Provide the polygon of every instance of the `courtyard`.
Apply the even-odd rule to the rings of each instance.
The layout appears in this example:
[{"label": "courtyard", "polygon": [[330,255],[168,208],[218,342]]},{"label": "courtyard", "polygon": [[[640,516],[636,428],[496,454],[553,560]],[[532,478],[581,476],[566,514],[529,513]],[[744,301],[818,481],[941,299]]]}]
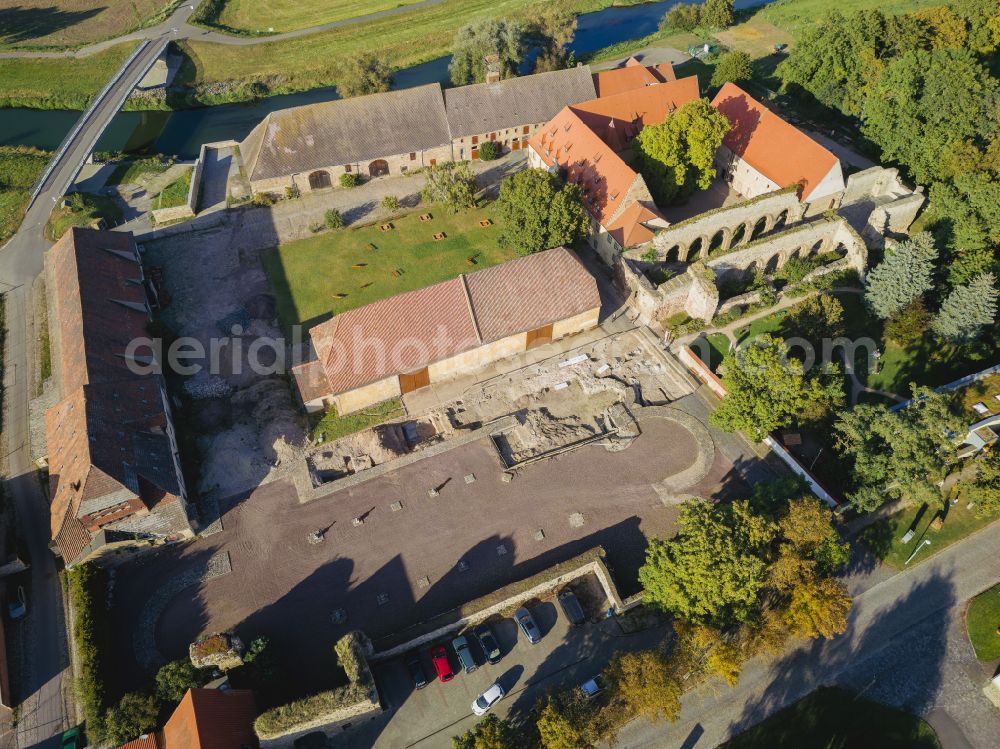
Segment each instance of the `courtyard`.
[{"label": "courtyard", "polygon": [[[121,569],[116,585],[118,641],[129,643],[149,604],[173,581],[223,551],[228,554],[232,572],[185,588],[172,596],[153,625],[157,650],[168,660],[184,656],[188,644],[201,633],[233,628],[249,639],[264,635],[295,677],[295,691],[307,692],[329,686],[337,667],[331,644],[348,629],[361,628],[378,640],[596,546],[605,547],[609,565],[624,596],[638,591],[637,574],[649,537],[672,535],[678,508],[661,500],[654,485],[689,468],[698,459],[698,447],[692,434],[674,420],[638,417],[642,434],[624,451],[612,452],[594,444],[523,469],[512,483],[505,483],[496,453],[487,441],[473,442],[322,499],[300,504],[293,484],[282,479],[222,502],[222,531]],[[745,494],[747,470],[764,470],[734,437],[711,432],[715,441],[713,459],[705,474],[687,491],[705,497]],[[707,416],[707,407],[696,394],[673,403],[700,421]],[[318,528],[327,531],[324,542],[310,545],[307,537]],[[124,669],[136,676],[137,661],[122,652]],[[331,616],[340,608],[347,619],[335,625]],[[440,487],[439,497],[427,495],[432,487]]]}]

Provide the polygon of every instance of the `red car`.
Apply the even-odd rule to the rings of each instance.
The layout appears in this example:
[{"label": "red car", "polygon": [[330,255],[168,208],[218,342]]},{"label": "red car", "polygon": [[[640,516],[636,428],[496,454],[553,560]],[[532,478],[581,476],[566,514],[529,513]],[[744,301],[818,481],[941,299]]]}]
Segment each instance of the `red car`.
[{"label": "red car", "polygon": [[442,645],[437,645],[430,650],[430,655],[436,674],[441,682],[447,682],[453,679],[454,673],[449,662],[446,648]]}]

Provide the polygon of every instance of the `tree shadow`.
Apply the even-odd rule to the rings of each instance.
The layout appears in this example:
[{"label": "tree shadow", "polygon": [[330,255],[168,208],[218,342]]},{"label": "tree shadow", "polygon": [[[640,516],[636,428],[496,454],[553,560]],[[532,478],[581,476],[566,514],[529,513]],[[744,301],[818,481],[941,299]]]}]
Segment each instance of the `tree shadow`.
[{"label": "tree shadow", "polygon": [[106,10],[106,5],[79,11],[66,11],[55,6],[43,7],[14,6],[0,10],[0,43],[10,45],[20,44],[51,35],[75,25],[95,16]]}]

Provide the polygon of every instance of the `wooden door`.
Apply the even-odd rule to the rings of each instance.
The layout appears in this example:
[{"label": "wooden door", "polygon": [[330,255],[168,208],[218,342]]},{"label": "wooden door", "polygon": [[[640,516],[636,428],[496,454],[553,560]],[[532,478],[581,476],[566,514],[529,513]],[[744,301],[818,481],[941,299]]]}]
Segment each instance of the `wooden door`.
[{"label": "wooden door", "polygon": [[526,349],[530,349],[553,341],[553,326],[551,324],[528,332],[526,338]]},{"label": "wooden door", "polygon": [[412,373],[399,375],[400,390],[403,395],[421,388],[426,387],[430,384],[429,371],[427,367]]}]

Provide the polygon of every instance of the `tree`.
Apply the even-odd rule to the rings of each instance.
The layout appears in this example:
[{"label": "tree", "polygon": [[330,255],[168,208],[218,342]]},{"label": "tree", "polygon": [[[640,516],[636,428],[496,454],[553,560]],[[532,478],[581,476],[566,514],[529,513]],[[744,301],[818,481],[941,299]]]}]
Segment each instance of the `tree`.
[{"label": "tree", "polygon": [[507,719],[502,719],[493,713],[485,717],[474,727],[461,736],[456,736],[452,738],[453,749],[517,749],[523,745],[514,726]]},{"label": "tree", "polygon": [[825,338],[835,338],[845,335],[843,304],[835,297],[826,293],[821,293],[790,309],[781,326],[788,336],[801,336],[815,345]]},{"label": "tree", "polygon": [[991,517],[1000,513],[1000,451],[990,450],[979,455],[976,460],[977,475],[974,481],[965,484],[966,493],[970,501],[975,503],[977,518]]},{"label": "tree", "polygon": [[497,18],[491,18],[462,27],[457,33],[452,43],[452,59],[449,65],[450,78],[456,86],[486,81],[487,58],[495,58],[494,62],[499,66],[501,78],[516,76],[524,55],[525,28],[520,22]]},{"label": "tree", "polygon": [[734,4],[734,0],[706,0],[706,1],[701,11],[700,18],[702,24],[710,28],[717,29],[725,29],[732,25],[734,20],[733,8]]},{"label": "tree", "polygon": [[909,15],[924,27],[927,38],[928,46],[933,49],[949,48],[960,49],[965,47],[968,40],[968,34],[965,20],[946,5],[919,9]]},{"label": "tree", "polygon": [[885,259],[870,272],[865,282],[865,301],[875,314],[884,319],[899,311],[933,286],[932,276],[938,251],[929,232],[921,232],[904,242],[886,249]]},{"label": "tree", "polygon": [[793,633],[799,636],[811,638],[823,637],[829,639],[847,630],[847,617],[852,605],[851,597],[841,582],[832,578],[819,579],[809,578],[798,585],[792,590],[790,603],[784,616]]},{"label": "tree", "polygon": [[339,210],[335,209],[328,209],[325,213],[324,218],[326,226],[330,229],[337,229],[341,228],[346,224]]},{"label": "tree", "polygon": [[[928,213],[932,219],[935,234],[949,251],[946,261],[949,283],[954,286],[967,283],[975,276],[993,269],[996,262],[994,252],[1000,244],[1000,181],[996,175],[1000,174],[1000,164],[992,165],[992,155],[977,150],[971,160],[978,162],[975,166],[956,165],[951,168],[957,173],[952,181],[935,183],[931,186]],[[1000,162],[1000,137],[994,140],[996,153]],[[990,165],[990,170],[982,169],[983,165]]]},{"label": "tree", "polygon": [[783,339],[764,334],[749,342],[741,348],[729,353],[724,360],[722,383],[728,394],[710,416],[712,424],[726,431],[745,431],[755,440],[761,440],[774,430],[794,424],[820,420],[829,410],[839,408],[844,402],[843,385],[834,366],[825,372],[805,372],[802,362],[788,356],[788,348]]},{"label": "tree", "polygon": [[680,697],[683,691],[679,680],[670,669],[666,658],[660,650],[646,650],[637,652],[616,653],[609,664],[606,673],[615,690],[615,696],[623,700],[629,714],[641,716],[654,723],[662,716],[673,723],[680,717]]},{"label": "tree", "polygon": [[500,144],[496,141],[488,140],[483,142],[479,146],[479,158],[483,161],[489,161],[497,159],[502,153]]},{"label": "tree", "polygon": [[350,188],[355,187],[361,184],[361,178],[359,174],[355,173],[344,173],[339,176],[339,183],[342,188]]},{"label": "tree", "polygon": [[710,105],[707,99],[699,99],[682,106],[662,123],[646,125],[634,141],[637,161],[643,175],[659,202],[666,203],[690,194],[696,189],[707,189],[716,175],[714,157],[731,125],[726,117]]},{"label": "tree", "polygon": [[832,523],[833,513],[814,496],[801,496],[789,501],[786,512],[778,522],[780,535],[783,541],[783,553],[793,553],[798,557],[815,563],[814,567],[820,574],[827,575],[834,574],[850,560],[850,545],[842,541]]},{"label": "tree", "polygon": [[544,700],[536,724],[542,747],[546,749],[592,749],[594,743],[588,725],[587,706],[583,704],[578,692],[574,691],[557,691],[548,695]]},{"label": "tree", "polygon": [[572,58],[572,53],[568,51],[567,46],[573,40],[577,26],[576,16],[565,8],[546,6],[538,17],[531,30],[534,43],[540,50],[535,62],[534,73],[558,70],[568,67]]},{"label": "tree", "polygon": [[955,454],[950,435],[962,433],[965,427],[963,419],[951,412],[947,397],[930,389],[913,385],[912,399],[907,407],[898,411],[890,411],[882,405],[860,404],[842,414],[834,426],[836,448],[841,456],[852,460],[851,475],[855,489],[847,496],[859,511],[873,511],[889,498],[909,497],[912,501],[931,501],[942,496],[936,484],[944,478]]},{"label": "tree", "polygon": [[339,94],[344,98],[389,91],[393,81],[392,69],[377,53],[363,52],[353,57],[349,58],[338,80],[337,89]]},{"label": "tree", "polygon": [[207,682],[206,673],[194,667],[189,658],[183,658],[169,663],[159,669],[156,675],[156,696],[161,702],[173,705],[179,703],[188,689],[201,687]]},{"label": "tree", "polygon": [[445,206],[453,212],[457,212],[463,208],[473,203],[475,199],[476,187],[475,179],[467,162],[453,162],[449,161],[435,165],[426,170],[426,181],[422,193],[424,199]]},{"label": "tree", "polygon": [[997,298],[996,277],[991,273],[984,273],[974,278],[969,284],[955,288],[945,300],[939,313],[932,323],[933,330],[940,337],[946,340],[958,343],[968,342],[978,337],[986,326],[992,325],[995,319],[997,310]]},{"label": "tree", "polygon": [[671,30],[690,31],[694,30],[698,26],[700,19],[700,6],[693,4],[688,4],[680,3],[671,7],[662,18],[659,27],[661,31]]},{"label": "tree", "polygon": [[518,254],[525,255],[561,245],[570,245],[584,236],[587,226],[587,214],[582,202],[582,192],[578,185],[565,183],[560,177],[540,169],[526,169],[504,179],[501,184],[497,210],[501,221],[499,243],[501,247],[514,249]]},{"label": "tree", "polygon": [[863,133],[881,147],[883,160],[897,160],[906,165],[918,182],[926,183],[950,177],[948,156],[956,144],[965,140],[988,143],[997,133],[996,113],[1000,104],[1000,81],[992,77],[987,67],[969,50],[935,49],[911,51],[890,62],[872,86],[863,109]]},{"label": "tree", "polygon": [[671,540],[651,539],[639,577],[645,591],[647,601],[677,616],[696,623],[713,623],[721,626],[746,619],[757,602],[765,577],[765,565],[760,556],[762,547],[772,540],[774,527],[751,512],[748,503],[736,502],[722,506],[714,506],[702,501],[689,501],[681,506],[678,532]]},{"label": "tree", "polygon": [[931,317],[922,298],[917,297],[905,306],[893,313],[886,321],[884,328],[884,337],[900,346],[905,347],[920,339],[930,326]]},{"label": "tree", "polygon": [[153,731],[156,727],[159,710],[155,699],[152,695],[141,693],[129,693],[124,695],[118,704],[108,710],[105,721],[105,739],[113,745],[125,744],[143,734]]},{"label": "tree", "polygon": [[752,61],[750,55],[743,51],[736,50],[725,53],[719,59],[714,69],[711,80],[711,87],[720,87],[727,82],[739,82],[749,80],[752,76]]}]

